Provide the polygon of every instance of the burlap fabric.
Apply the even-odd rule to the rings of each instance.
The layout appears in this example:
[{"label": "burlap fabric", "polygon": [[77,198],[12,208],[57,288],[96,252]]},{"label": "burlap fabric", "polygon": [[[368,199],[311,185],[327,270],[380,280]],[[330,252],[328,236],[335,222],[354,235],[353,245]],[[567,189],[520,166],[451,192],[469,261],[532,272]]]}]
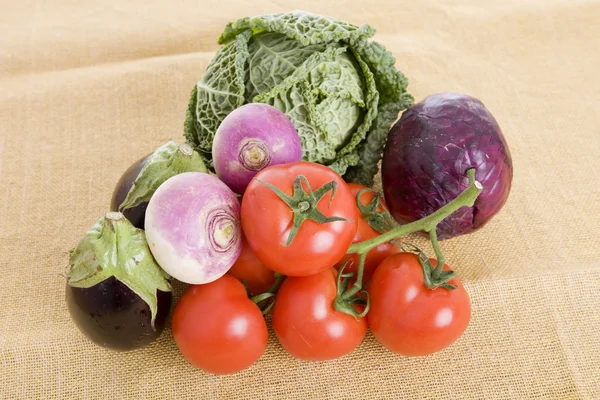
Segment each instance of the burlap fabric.
[{"label": "burlap fabric", "polygon": [[[172,2],[59,0],[54,2],[3,1],[0,7],[0,317],[0,399],[257,399],[261,398],[318,399],[517,399],[524,398],[600,399],[600,177],[600,2],[575,0],[441,1],[305,1],[301,4],[273,1],[182,1]],[[125,167],[169,139],[181,139],[184,115],[191,87],[199,79],[217,47],[216,40],[226,22],[245,16],[297,8],[334,16],[359,24],[368,22],[378,28],[377,39],[396,55],[398,67],[410,78],[409,88],[417,100],[435,92],[456,91],[478,96],[496,116],[511,148],[515,170],[513,189],[505,208],[483,231],[442,243],[447,259],[464,280],[473,304],[472,324],[456,344],[437,354],[422,358],[405,358],[387,352],[370,334],[356,351],[343,359],[321,363],[300,362],[285,354],[272,335],[266,354],[250,370],[231,376],[212,376],[193,368],[180,356],[168,328],[156,344],[127,354],[106,351],[84,339],[69,318],[64,299],[66,252],[107,208],[113,187]]]}]

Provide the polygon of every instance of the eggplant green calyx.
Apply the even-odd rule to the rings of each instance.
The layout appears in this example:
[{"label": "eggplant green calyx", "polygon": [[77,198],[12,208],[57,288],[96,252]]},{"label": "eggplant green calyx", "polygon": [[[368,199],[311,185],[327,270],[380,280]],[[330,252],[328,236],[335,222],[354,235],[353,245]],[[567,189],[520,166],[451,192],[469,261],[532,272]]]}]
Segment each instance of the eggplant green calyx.
[{"label": "eggplant green calyx", "polygon": [[[348,291],[349,282],[354,275],[354,273],[344,273],[344,270],[352,260],[348,260],[338,271],[336,283],[337,289],[337,295],[334,301],[334,308],[338,311],[351,315],[356,319],[365,317],[369,311],[370,305],[370,300],[368,292],[365,290],[360,290],[357,295],[344,299],[343,294]],[[364,265],[365,254],[361,255],[361,256],[361,261]],[[363,308],[361,312],[357,311],[357,306]],[[362,270],[361,275],[360,278],[362,282]]]},{"label": "eggplant green calyx", "polygon": [[433,213],[419,220],[404,225],[398,226],[372,239],[351,245],[346,254],[358,254],[360,258],[356,281],[350,288],[337,296],[335,302],[350,299],[362,290],[362,281],[366,254],[372,249],[379,245],[399,238],[418,231],[423,231],[429,233],[437,259],[437,267],[433,267],[431,263],[419,249],[419,257],[423,270],[425,283],[428,288],[433,289],[440,287],[450,290],[454,288],[448,282],[456,276],[452,270],[443,270],[444,258],[439,247],[436,232],[437,225],[445,218],[462,207],[467,206],[472,206],[483,189],[481,183],[475,180],[475,169],[466,170],[469,182],[468,187],[459,194],[456,198]]},{"label": "eggplant green calyx", "polygon": [[[304,221],[308,219],[312,220],[320,224],[338,221],[350,221],[344,218],[335,216],[327,217],[318,210],[318,204],[327,193],[331,192],[329,204],[331,205],[337,189],[337,183],[334,181],[328,182],[314,191],[311,188],[307,178],[301,174],[296,177],[293,186],[293,195],[289,196],[280,189],[266,182],[258,181],[269,188],[283,201],[290,207],[293,213],[293,224],[287,240],[286,246],[289,246],[292,242]],[[303,182],[306,187],[306,191],[302,184]]]},{"label": "eggplant green calyx", "polygon": [[67,282],[71,287],[84,288],[90,288],[113,276],[125,285],[149,305],[151,313],[151,323],[153,328],[158,308],[157,290],[168,292],[172,290],[167,276],[155,261],[147,244],[144,231],[136,228],[119,212],[108,212],[105,216],[99,219],[86,233],[75,248],[70,251],[70,264],[67,274]]},{"label": "eggplant green calyx", "polygon": [[196,152],[187,144],[179,144],[171,140],[156,150],[149,158],[133,183],[131,188],[119,209],[121,211],[134,207],[144,202],[148,202],[159,186],[172,176],[186,172],[207,172],[207,169],[200,155]]}]

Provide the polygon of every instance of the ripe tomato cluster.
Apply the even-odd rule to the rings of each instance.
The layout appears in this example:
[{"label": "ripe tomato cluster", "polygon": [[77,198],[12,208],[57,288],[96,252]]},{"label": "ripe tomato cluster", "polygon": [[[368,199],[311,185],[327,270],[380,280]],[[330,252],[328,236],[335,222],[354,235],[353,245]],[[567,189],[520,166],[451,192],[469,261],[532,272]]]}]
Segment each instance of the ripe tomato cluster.
[{"label": "ripe tomato cluster", "polygon": [[[228,274],[211,283],[191,286],[184,292],[175,309],[172,321],[173,336],[181,352],[190,363],[210,373],[221,374],[235,373],[252,365],[265,352],[269,332],[262,312],[272,309],[272,328],[281,346],[292,356],[303,360],[320,361],[342,357],[359,347],[369,328],[378,341],[393,352],[408,356],[426,355],[441,350],[456,341],[466,328],[470,318],[470,304],[468,295],[458,278],[447,281],[453,290],[441,287],[433,290],[425,286],[422,262],[417,254],[403,251],[398,241],[386,241],[375,245],[362,255],[349,253],[351,245],[375,239],[382,234],[369,223],[365,210],[374,198],[374,194],[361,185],[345,183],[340,176],[328,167],[307,162],[271,166],[259,172],[248,186],[241,201],[241,223],[245,238],[242,253]],[[384,211],[386,205],[382,200],[372,212]],[[368,285],[368,292],[357,290]]]}]

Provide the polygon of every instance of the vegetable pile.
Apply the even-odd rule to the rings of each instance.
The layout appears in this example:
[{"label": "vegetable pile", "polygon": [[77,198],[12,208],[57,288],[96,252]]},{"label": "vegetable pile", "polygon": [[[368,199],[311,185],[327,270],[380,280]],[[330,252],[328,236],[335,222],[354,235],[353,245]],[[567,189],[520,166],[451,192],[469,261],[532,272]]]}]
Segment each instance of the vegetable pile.
[{"label": "vegetable pile", "polygon": [[[71,251],[65,292],[68,309],[75,324],[93,343],[117,350],[133,350],[153,342],[164,331],[172,306],[171,282],[175,279],[189,285],[174,306],[170,321],[173,338],[183,357],[192,365],[212,374],[232,374],[246,369],[262,356],[269,340],[267,319],[283,349],[293,357],[310,361],[324,361],[346,356],[360,345],[368,331],[388,350],[404,356],[423,356],[443,350],[459,339],[470,323],[471,309],[469,296],[457,275],[446,263],[438,241],[479,229],[500,211],[510,192],[512,164],[508,147],[496,120],[478,99],[455,93],[436,94],[413,106],[404,76],[394,68],[394,58],[379,44],[369,41],[374,29],[302,12],[246,18],[228,25],[218,41],[224,44],[193,91],[185,125],[186,144],[170,141],[131,165],[116,185],[108,212],[98,220]],[[418,231],[429,236],[435,257],[430,257],[403,237]],[[382,156],[383,194],[371,189]],[[400,111],[408,107],[393,128]]]}]

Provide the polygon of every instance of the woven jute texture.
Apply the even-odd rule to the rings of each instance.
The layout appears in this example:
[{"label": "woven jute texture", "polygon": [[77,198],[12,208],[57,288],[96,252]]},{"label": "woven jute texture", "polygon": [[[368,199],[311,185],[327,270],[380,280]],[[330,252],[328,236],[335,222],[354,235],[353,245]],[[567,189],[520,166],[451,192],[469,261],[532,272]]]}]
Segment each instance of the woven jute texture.
[{"label": "woven jute texture", "polygon": [[[600,399],[600,11],[599,1],[561,0],[452,1],[308,0],[298,3],[278,1],[110,1],[4,1],[0,4],[0,399],[543,399]],[[130,353],[111,352],[89,343],[70,320],[64,298],[66,254],[93,222],[108,210],[110,195],[118,178],[130,164],[168,140],[180,140],[189,93],[217,49],[216,39],[226,23],[239,17],[301,9],[377,27],[376,39],[392,51],[417,101],[435,92],[454,91],[478,96],[498,119],[513,155],[514,186],[504,210],[481,231],[441,243],[449,264],[460,274],[472,299],[472,320],[465,334],[451,348],[423,358],[405,358],[386,351],[369,333],[359,349],[341,360],[319,363],[301,362],[286,355],[272,334],[265,355],[248,370],[231,376],[212,376],[190,366],[179,353],[168,328],[155,344]],[[417,244],[429,248],[421,238],[411,238]]]}]

